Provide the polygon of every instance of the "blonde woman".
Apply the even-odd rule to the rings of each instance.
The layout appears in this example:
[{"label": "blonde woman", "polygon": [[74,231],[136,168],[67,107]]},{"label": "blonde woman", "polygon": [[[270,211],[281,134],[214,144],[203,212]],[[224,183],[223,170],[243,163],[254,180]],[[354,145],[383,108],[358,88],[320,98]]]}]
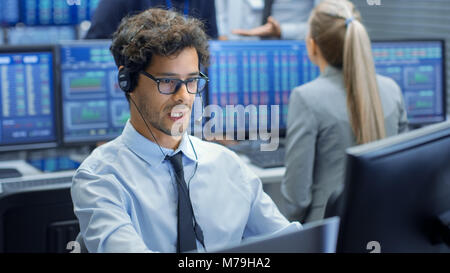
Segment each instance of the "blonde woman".
[{"label": "blonde woman", "polygon": [[323,218],[325,207],[328,199],[333,192],[342,189],[345,170],[345,149],[351,146],[366,143],[397,134],[407,130],[407,122],[401,90],[393,80],[376,74],[372,56],[370,40],[359,15],[351,2],[344,0],[324,0],[312,12],[309,19],[309,29],[306,39],[308,54],[311,61],[319,66],[321,74],[316,80],[296,88],[291,92],[288,117],[286,165],[286,172],[281,186],[281,190],[285,200],[285,213],[288,218],[308,222]]}]

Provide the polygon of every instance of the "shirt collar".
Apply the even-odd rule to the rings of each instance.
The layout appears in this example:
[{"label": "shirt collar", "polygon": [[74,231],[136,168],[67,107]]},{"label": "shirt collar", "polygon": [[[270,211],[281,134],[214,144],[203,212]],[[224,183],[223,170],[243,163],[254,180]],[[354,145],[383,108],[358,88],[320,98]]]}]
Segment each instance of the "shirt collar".
[{"label": "shirt collar", "polygon": [[192,161],[197,162],[197,158],[190,141],[189,136],[186,131],[183,135],[180,144],[176,150],[161,147],[164,154],[162,154],[160,149],[156,143],[151,141],[137,132],[129,120],[128,119],[121,135],[122,140],[125,145],[133,152],[151,165],[156,165],[161,164],[164,160],[166,155],[172,156],[180,151],[188,158]]}]

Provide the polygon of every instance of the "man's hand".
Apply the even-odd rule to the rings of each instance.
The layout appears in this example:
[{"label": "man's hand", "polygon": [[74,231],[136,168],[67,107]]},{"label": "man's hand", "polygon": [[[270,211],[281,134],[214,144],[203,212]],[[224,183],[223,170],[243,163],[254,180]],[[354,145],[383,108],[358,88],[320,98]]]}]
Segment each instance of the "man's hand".
[{"label": "man's hand", "polygon": [[281,36],[281,28],[279,22],[276,20],[271,16],[269,16],[268,19],[267,23],[263,25],[249,30],[239,29],[232,30],[232,33],[235,34],[243,36],[250,36],[271,37],[275,37],[280,38]]}]

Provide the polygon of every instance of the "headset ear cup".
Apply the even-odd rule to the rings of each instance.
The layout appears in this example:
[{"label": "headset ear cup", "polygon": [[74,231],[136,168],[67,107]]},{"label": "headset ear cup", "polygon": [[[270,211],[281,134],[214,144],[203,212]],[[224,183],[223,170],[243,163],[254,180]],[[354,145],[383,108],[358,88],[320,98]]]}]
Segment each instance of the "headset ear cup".
[{"label": "headset ear cup", "polygon": [[133,90],[130,73],[127,68],[123,68],[119,70],[118,77],[118,83],[120,88],[126,93],[131,93]]}]

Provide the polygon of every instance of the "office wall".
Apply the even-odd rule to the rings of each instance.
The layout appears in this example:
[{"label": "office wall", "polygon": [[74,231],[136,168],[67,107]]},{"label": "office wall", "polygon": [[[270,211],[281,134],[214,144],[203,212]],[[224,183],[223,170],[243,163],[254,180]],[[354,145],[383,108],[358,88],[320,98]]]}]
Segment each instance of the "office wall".
[{"label": "office wall", "polygon": [[412,38],[416,39],[423,38],[438,38],[446,40],[446,71],[447,75],[446,79],[447,91],[447,113],[450,113],[450,15],[450,0],[378,0],[381,5],[377,5],[377,0],[351,0],[361,13],[364,22],[372,39],[393,39]]}]

